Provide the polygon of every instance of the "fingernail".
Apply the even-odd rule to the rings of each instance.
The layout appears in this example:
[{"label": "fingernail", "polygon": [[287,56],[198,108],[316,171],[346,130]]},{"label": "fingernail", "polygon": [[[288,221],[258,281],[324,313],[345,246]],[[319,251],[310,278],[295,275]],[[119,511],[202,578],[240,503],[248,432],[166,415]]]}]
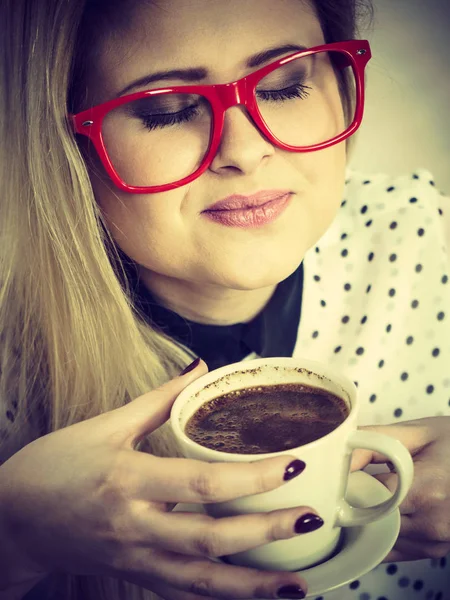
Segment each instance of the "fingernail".
[{"label": "fingernail", "polygon": [[294,585],[288,585],[279,588],[277,592],[277,598],[296,599],[303,599],[307,596],[301,587]]},{"label": "fingernail", "polygon": [[182,371],[179,375],[180,376],[182,376],[190,372],[196,368],[199,364],[201,359],[199,358],[197,358]]},{"label": "fingernail", "polygon": [[287,466],[284,476],[284,481],[288,481],[294,478],[303,472],[306,466],[304,462],[300,460],[295,460]]},{"label": "fingernail", "polygon": [[324,522],[320,517],[312,513],[308,513],[300,517],[295,523],[294,529],[297,534],[302,534],[314,531],[318,529],[323,526]]}]

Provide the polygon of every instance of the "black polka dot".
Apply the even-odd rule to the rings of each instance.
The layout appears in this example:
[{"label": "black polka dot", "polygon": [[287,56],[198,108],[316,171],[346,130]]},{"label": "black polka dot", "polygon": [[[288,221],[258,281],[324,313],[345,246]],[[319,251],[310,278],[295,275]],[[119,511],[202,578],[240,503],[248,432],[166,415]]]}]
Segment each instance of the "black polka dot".
[{"label": "black polka dot", "polygon": [[441,592],[437,592],[439,593],[436,593],[434,600],[442,600],[443,596],[443,593]]},{"label": "black polka dot", "polygon": [[442,557],[440,560],[440,567],[442,568],[446,567],[447,563],[447,561],[446,557]]},{"label": "black polka dot", "polygon": [[364,348],[360,347],[358,349],[357,347],[356,353],[358,356],[362,356],[363,355],[365,351]]},{"label": "black polka dot", "polygon": [[444,215],[442,214],[444,214],[442,209],[440,207],[438,210],[439,215],[442,216]]},{"label": "black polka dot", "polygon": [[342,348],[342,346],[339,346],[335,348],[334,352],[337,354],[341,352]]},{"label": "black polka dot", "polygon": [[389,599],[384,596],[381,597],[378,597],[377,600],[387,600]]},{"label": "black polka dot", "polygon": [[365,225],[367,227],[371,227],[372,223],[373,225],[373,220],[370,220],[366,222]]},{"label": "black polka dot", "polygon": [[389,258],[390,262],[395,262],[397,259],[397,255],[394,253],[395,254],[391,254]]},{"label": "black polka dot", "polygon": [[412,345],[414,341],[414,340],[413,336],[409,336],[406,340],[406,344],[408,345]]},{"label": "black polka dot", "polygon": [[444,320],[445,316],[445,313],[443,312],[439,312],[437,316],[437,320],[440,321]]},{"label": "black polka dot", "polygon": [[18,402],[15,400],[12,401],[12,406],[14,410],[17,410],[18,406]]},{"label": "black polka dot", "polygon": [[350,291],[351,289],[351,284],[347,283],[344,286],[344,290],[346,291]]},{"label": "black polka dot", "polygon": [[8,410],[7,412],[6,410],[6,416],[9,421],[13,423],[14,423],[15,419],[15,418],[12,412]]},{"label": "black polka dot", "polygon": [[394,297],[396,294],[396,290],[393,288],[392,287],[389,291],[389,295],[390,297]]},{"label": "black polka dot", "polygon": [[341,320],[343,324],[347,324],[350,320],[350,317],[346,315],[347,316],[342,317],[342,320]]},{"label": "black polka dot", "polygon": [[320,248],[318,247],[316,247],[315,250],[316,253],[320,253]]},{"label": "black polka dot", "polygon": [[354,381],[354,384],[357,388],[359,386],[359,382],[358,381]]},{"label": "black polka dot", "polygon": [[417,233],[419,237],[423,237],[425,233],[425,230],[422,228],[420,228],[417,232]]},{"label": "black polka dot", "polygon": [[368,260],[369,262],[373,261],[374,257],[375,256],[373,252],[371,252],[368,256]]},{"label": "black polka dot", "polygon": [[434,386],[432,385],[428,385],[426,389],[427,394],[431,395],[434,391]]},{"label": "black polka dot", "polygon": [[367,180],[363,182],[363,185],[369,185],[371,182],[371,180]]},{"label": "black polka dot", "polygon": [[384,367],[385,363],[385,361],[384,360],[380,360],[378,364],[378,368],[380,368],[380,369]]},{"label": "black polka dot", "polygon": [[368,210],[368,207],[369,206],[365,205],[361,208],[361,211],[360,209],[361,214],[365,214]]},{"label": "black polka dot", "polygon": [[361,321],[362,326],[363,325],[367,322],[368,318],[367,316],[364,316]]},{"label": "black polka dot", "polygon": [[392,325],[390,324],[388,324],[386,328],[386,332],[389,333],[390,333],[392,329]]},{"label": "black polka dot", "polygon": [[350,589],[355,590],[359,588],[360,586],[360,582],[357,580],[354,581],[349,585]]},{"label": "black polka dot", "polygon": [[314,331],[312,335],[313,340],[314,339],[318,338],[319,334],[319,332],[318,331]]},{"label": "black polka dot", "polygon": [[345,201],[344,199],[341,204],[342,207],[344,207],[347,203],[346,199]]},{"label": "black polka dot", "polygon": [[403,372],[400,377],[401,381],[407,381],[409,377],[409,374],[407,372]]},{"label": "black polka dot", "polygon": [[413,584],[413,588],[415,591],[419,591],[423,589],[424,585],[424,582],[421,580],[416,580]]},{"label": "black polka dot", "polygon": [[373,403],[375,402],[377,398],[376,394],[372,394],[369,399],[370,402]]},{"label": "black polka dot", "polygon": [[423,265],[419,264],[417,264],[415,268],[415,271],[418,273],[422,272],[423,268]]},{"label": "black polka dot", "polygon": [[438,357],[440,354],[440,350],[439,348],[435,348],[434,350],[433,348],[432,355],[434,357]]},{"label": "black polka dot", "polygon": [[397,418],[401,417],[403,413],[403,410],[401,408],[397,408],[394,412],[394,416]]},{"label": "black polka dot", "polygon": [[415,197],[411,198],[410,198],[409,202],[412,204],[419,202],[417,201],[419,200]]},{"label": "black polka dot", "polygon": [[387,192],[389,193],[395,190],[395,188],[396,187],[392,186],[388,188],[387,187]]},{"label": "black polka dot", "polygon": [[344,249],[343,251],[342,249],[341,256],[345,258],[346,257],[347,257],[349,253],[347,249]]},{"label": "black polka dot", "polygon": [[407,577],[401,577],[398,582],[399,587],[404,588],[408,587],[410,584],[410,579]]},{"label": "black polka dot", "polygon": [[341,240],[345,240],[348,236],[348,235],[347,233],[343,233],[341,236]]},{"label": "black polka dot", "polygon": [[386,572],[390,575],[394,575],[397,571],[398,569],[397,565],[393,564],[391,564],[386,568]]},{"label": "black polka dot", "polygon": [[325,300],[321,300],[321,303],[320,303],[322,307],[326,307],[326,302]]},{"label": "black polka dot", "polygon": [[398,224],[398,223],[394,221],[394,223],[393,221],[390,225],[390,229],[392,230],[395,230],[397,228]]},{"label": "black polka dot", "polygon": [[444,275],[441,280],[442,284],[447,284],[449,279],[447,275]]},{"label": "black polka dot", "polygon": [[433,180],[429,180],[431,181],[429,182],[431,186],[435,186],[435,182]]},{"label": "black polka dot", "polygon": [[413,300],[411,304],[411,307],[414,309],[418,308],[419,304],[419,301],[417,300]]},{"label": "black polka dot", "polygon": [[413,179],[414,179],[418,180],[419,178],[420,177],[416,174],[413,174]]},{"label": "black polka dot", "polygon": [[372,288],[371,284],[370,286],[369,284],[366,290],[366,294],[369,294]]},{"label": "black polka dot", "polygon": [[321,281],[321,277],[317,275],[314,275],[314,281],[319,282]]}]

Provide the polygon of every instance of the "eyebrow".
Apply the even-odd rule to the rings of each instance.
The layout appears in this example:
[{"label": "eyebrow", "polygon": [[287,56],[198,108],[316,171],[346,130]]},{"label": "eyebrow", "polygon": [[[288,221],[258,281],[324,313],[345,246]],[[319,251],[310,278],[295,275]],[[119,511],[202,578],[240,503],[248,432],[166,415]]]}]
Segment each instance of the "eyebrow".
[{"label": "eyebrow", "polygon": [[[132,82],[119,92],[116,96],[121,96],[132,90],[133,88],[146,86],[156,81],[162,81],[166,80],[177,79],[190,83],[199,82],[207,78],[208,70],[202,66],[194,68],[166,70],[147,75],[139,79]],[[282,46],[273,47],[260,52],[252,56],[247,60],[246,65],[249,68],[255,68],[288,52],[292,53],[308,49],[304,45],[286,44]]]}]

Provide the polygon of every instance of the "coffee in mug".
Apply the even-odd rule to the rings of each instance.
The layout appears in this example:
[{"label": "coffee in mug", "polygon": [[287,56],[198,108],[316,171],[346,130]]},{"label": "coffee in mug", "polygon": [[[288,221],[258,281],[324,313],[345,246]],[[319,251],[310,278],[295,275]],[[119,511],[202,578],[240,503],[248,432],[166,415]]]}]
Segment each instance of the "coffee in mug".
[{"label": "coffee in mug", "polygon": [[[342,528],[363,525],[380,519],[397,508],[407,494],[413,478],[413,463],[410,453],[397,439],[374,431],[358,430],[357,421],[359,398],[354,383],[338,369],[308,359],[279,357],[249,360],[219,368],[195,380],[180,393],[172,406],[171,415],[172,430],[184,457],[210,462],[251,462],[285,454],[302,460],[307,465],[299,476],[267,492],[240,497],[218,503],[204,504],[205,512],[216,518],[309,505],[322,517],[324,525],[316,531],[286,540],[279,540],[228,556],[228,560],[237,565],[274,570],[301,570],[323,562],[332,556],[338,547]],[[374,506],[362,507],[351,506],[346,497],[352,450],[362,448],[379,452],[393,463],[398,474],[398,486],[390,498]],[[266,406],[270,406],[270,418],[264,419]],[[208,431],[212,420],[215,429]],[[221,436],[228,427],[227,438]],[[225,444],[215,449],[216,442]],[[311,431],[304,426],[307,420]],[[226,422],[231,419],[233,426]]]},{"label": "coffee in mug", "polygon": [[284,451],[307,444],[325,436],[338,427],[346,418],[349,412],[347,404],[339,397],[324,389],[301,384],[280,384],[271,386],[260,386],[240,389],[224,394],[205,403],[191,416],[185,427],[185,432],[188,437],[200,445],[226,453],[257,454]]}]

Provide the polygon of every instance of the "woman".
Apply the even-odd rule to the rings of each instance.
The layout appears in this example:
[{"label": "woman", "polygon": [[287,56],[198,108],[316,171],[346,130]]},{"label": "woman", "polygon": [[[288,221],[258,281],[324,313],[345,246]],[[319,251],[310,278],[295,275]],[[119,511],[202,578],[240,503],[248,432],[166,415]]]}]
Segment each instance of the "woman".
[{"label": "woman", "polygon": [[[360,109],[348,55],[333,47],[308,55],[301,51],[355,38],[355,2],[280,0],[216,1],[52,1],[8,0],[2,4],[2,103],[1,304],[2,465],[0,469],[1,598],[46,597],[107,599],[161,597],[168,599],[305,597],[308,582],[296,573],[260,572],[208,560],[276,539],[305,534],[322,524],[313,506],[220,520],[170,512],[176,503],[217,501],[277,487],[301,472],[303,464],[285,457],[241,465],[211,465],[179,458],[165,423],[176,393],[207,370],[201,356],[210,368],[256,355],[304,354],[337,364],[357,381],[365,401],[361,424],[390,423],[402,405],[409,423],[381,428],[407,445],[416,458],[416,480],[403,508],[402,531],[388,564],[326,598],[405,598],[444,597],[446,572],[428,558],[444,558],[450,548],[448,520],[448,397],[443,380],[449,351],[444,306],[448,297],[441,199],[423,172],[397,182],[418,192],[406,200],[381,177],[371,182],[354,173],[345,182],[350,125]],[[259,110],[250,113],[240,104],[252,86],[173,90],[177,87],[232,83],[260,70],[256,98]],[[364,44],[351,47],[361,77],[370,49]],[[427,327],[418,345],[401,333],[408,324],[418,331],[426,316]],[[422,371],[430,378],[426,392],[418,392],[415,406],[410,396]],[[354,469],[382,458],[356,454]],[[395,264],[397,260],[425,277],[417,281]],[[385,262],[368,274],[380,253],[390,250]],[[388,487],[396,485],[394,473],[380,477]],[[376,323],[390,310],[395,324]],[[401,257],[391,250],[394,243],[409,249]],[[391,198],[389,208],[382,207],[381,193]],[[140,92],[163,88],[170,91],[148,95]],[[398,397],[408,392],[408,411]],[[396,275],[399,286],[384,287]],[[385,238],[401,229],[403,238]],[[221,107],[227,109],[219,132]]]}]

